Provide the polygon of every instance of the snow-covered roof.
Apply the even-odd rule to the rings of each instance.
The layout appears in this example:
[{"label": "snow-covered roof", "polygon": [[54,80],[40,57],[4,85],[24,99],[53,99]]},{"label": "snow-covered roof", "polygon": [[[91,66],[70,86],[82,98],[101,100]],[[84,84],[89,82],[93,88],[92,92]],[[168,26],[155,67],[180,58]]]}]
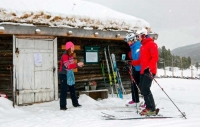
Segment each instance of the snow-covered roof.
[{"label": "snow-covered roof", "polygon": [[126,31],[130,31],[143,28],[150,28],[150,24],[146,21],[142,19],[133,16],[118,12],[104,6],[98,4],[85,1],[77,0],[47,0],[49,1],[43,0],[0,0],[0,24],[18,23],[23,24],[41,24],[48,25],[51,27],[66,27],[79,28],[92,29],[109,30]]}]

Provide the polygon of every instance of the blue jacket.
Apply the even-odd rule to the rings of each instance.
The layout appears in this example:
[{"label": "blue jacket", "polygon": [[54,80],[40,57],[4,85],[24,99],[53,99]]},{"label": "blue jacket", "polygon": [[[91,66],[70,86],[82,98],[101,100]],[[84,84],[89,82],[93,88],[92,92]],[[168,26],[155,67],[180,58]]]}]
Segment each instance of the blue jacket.
[{"label": "blue jacket", "polygon": [[[140,51],[141,44],[140,41],[136,41],[133,45],[130,46],[131,52],[132,60],[138,60],[139,59]],[[141,69],[141,67],[139,66],[134,66],[136,71],[140,71]]]}]

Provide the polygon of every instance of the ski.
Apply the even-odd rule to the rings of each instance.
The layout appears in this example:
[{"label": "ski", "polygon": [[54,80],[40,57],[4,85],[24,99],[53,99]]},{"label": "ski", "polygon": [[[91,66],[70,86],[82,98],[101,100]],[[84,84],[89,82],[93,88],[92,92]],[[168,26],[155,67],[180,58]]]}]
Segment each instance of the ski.
[{"label": "ski", "polygon": [[104,84],[106,90],[106,85],[105,76],[104,65],[104,61],[103,59],[101,65],[103,80],[104,78]]},{"label": "ski", "polygon": [[117,110],[114,112],[136,112],[138,111],[128,110]]},{"label": "ski", "polygon": [[113,79],[115,84],[115,88],[118,98],[119,96],[119,95],[117,87],[118,87],[116,78],[116,74],[113,67],[113,62],[111,58],[109,46],[108,47],[108,53],[110,61],[113,74]]},{"label": "ski", "polygon": [[137,105],[139,109],[143,104],[144,106],[144,102],[143,101],[138,103],[136,104],[138,105],[134,104],[128,104],[128,103],[124,105],[127,107],[137,107]]},{"label": "ski", "polygon": [[117,80],[117,88],[119,96],[119,97],[123,99],[123,95],[122,88],[120,85],[120,81],[119,77],[117,73],[118,69],[117,71],[117,66],[115,56],[112,52],[111,56],[112,62],[114,64],[112,64],[115,75],[115,79]]},{"label": "ski", "polygon": [[[138,114],[138,111],[132,110],[117,110],[114,112],[134,112]],[[154,115],[150,115],[153,116],[163,116],[160,114],[158,114],[160,110],[158,107],[155,112],[157,113]],[[111,117],[109,116],[115,117],[115,116],[107,113],[101,112],[102,114],[106,115],[105,118],[106,116]],[[139,112],[140,116],[144,116],[142,117],[147,116],[149,115],[141,115]]]},{"label": "ski", "polygon": [[108,113],[100,112],[106,116],[103,117],[116,117],[114,115],[106,114]]},{"label": "ski", "polygon": [[116,117],[115,115],[107,114],[109,113],[100,112],[104,115],[102,116],[105,117],[105,120],[129,120],[144,119],[160,119],[173,118],[177,118],[179,117],[165,116],[160,115],[152,116],[133,116],[135,117],[129,116],[122,116]]},{"label": "ski", "polygon": [[119,69],[117,69],[117,75],[122,89],[124,95],[125,93],[126,95],[126,92],[123,86],[121,78],[119,71]]},{"label": "ski", "polygon": [[107,57],[106,48],[104,48],[104,52],[106,61],[107,69],[109,78],[111,91],[112,96],[113,98],[113,90],[112,77],[111,77],[109,65]]},{"label": "ski", "polygon": [[112,52],[111,57],[111,59],[113,68],[113,72],[115,75],[115,77],[114,77],[116,81],[116,85],[119,97],[123,99],[123,93],[124,89],[122,83],[118,70],[115,56]]},{"label": "ski", "polygon": [[163,116],[143,116],[139,117],[127,117],[123,118],[125,117],[119,118],[114,118],[116,117],[112,118],[111,117],[104,119],[107,120],[130,120],[143,119],[162,119],[171,118],[175,118],[177,117]]}]

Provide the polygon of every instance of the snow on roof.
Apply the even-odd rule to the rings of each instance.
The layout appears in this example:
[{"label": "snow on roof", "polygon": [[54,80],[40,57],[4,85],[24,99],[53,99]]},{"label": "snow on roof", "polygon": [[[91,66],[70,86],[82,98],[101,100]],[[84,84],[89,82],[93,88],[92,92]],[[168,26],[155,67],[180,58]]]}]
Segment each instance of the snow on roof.
[{"label": "snow on roof", "polygon": [[85,28],[89,29],[91,28],[105,30],[131,31],[143,28],[150,28],[150,24],[144,20],[139,18],[112,10],[104,6],[98,4],[85,1],[77,0],[48,0],[48,2],[45,0],[1,0],[0,5],[0,20],[1,24],[11,22],[11,23],[34,24],[41,24],[48,25],[51,27],[66,27],[81,28]]}]

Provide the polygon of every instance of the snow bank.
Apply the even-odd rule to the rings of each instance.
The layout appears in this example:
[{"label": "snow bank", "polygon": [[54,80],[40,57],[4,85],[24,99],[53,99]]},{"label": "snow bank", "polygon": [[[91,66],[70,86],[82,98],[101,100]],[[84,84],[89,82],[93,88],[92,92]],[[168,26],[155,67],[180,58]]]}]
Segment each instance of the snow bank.
[{"label": "snow bank", "polygon": [[98,29],[113,30],[117,30],[121,31],[128,30],[132,30],[140,28],[150,28],[150,24],[144,20],[133,16],[118,12],[104,6],[98,4],[85,1],[77,0],[50,0],[46,1],[36,0],[32,1],[22,0],[1,0],[0,9],[0,21],[9,22],[19,23],[36,24],[45,24],[54,27],[70,27],[81,28],[86,27]]},{"label": "snow bank", "polygon": [[12,101],[11,101],[6,98],[0,97],[0,117],[10,116],[11,114],[12,117],[16,117],[16,115],[20,113],[21,114],[25,112],[13,107],[12,105]]}]

